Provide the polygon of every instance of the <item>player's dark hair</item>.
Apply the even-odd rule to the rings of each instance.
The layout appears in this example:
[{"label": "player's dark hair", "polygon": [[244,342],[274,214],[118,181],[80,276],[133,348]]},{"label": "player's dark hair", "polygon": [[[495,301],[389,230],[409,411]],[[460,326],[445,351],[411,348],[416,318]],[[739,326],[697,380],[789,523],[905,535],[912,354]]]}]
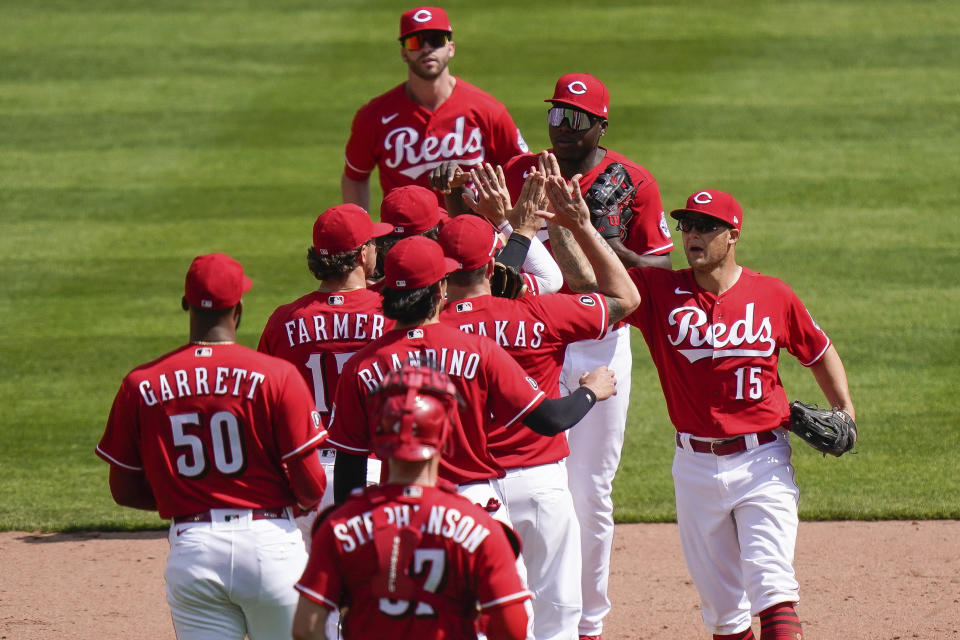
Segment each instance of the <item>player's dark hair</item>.
[{"label": "player's dark hair", "polygon": [[482,282],[486,277],[488,262],[480,267],[472,270],[464,271],[458,271],[451,273],[447,276],[450,284],[460,287],[468,287],[476,285]]},{"label": "player's dark hair", "polygon": [[440,281],[429,286],[417,289],[407,290],[393,289],[384,285],[381,291],[383,298],[383,312],[386,317],[401,323],[414,323],[429,319],[435,311],[436,299],[440,290]]},{"label": "player's dark hair", "polygon": [[[374,240],[378,247],[375,271],[370,276],[372,280],[379,280],[383,278],[384,274],[384,261],[386,253],[400,240],[410,236],[392,234],[379,237]],[[432,240],[437,241],[439,236],[439,224],[419,234],[413,234],[424,236]]]},{"label": "player's dark hair", "polygon": [[311,245],[307,251],[307,264],[310,271],[316,279],[321,281],[333,278],[340,278],[345,276],[359,265],[359,256],[365,245],[362,246],[354,250],[334,255],[319,255]]}]

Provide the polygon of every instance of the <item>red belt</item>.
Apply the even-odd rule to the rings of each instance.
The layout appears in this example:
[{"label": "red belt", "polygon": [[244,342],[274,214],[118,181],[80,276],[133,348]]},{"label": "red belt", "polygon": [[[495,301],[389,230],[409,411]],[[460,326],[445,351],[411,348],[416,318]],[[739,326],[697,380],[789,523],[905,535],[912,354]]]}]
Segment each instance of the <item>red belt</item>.
[{"label": "red belt", "polygon": [[[279,507],[277,508],[272,508],[252,509],[252,520],[275,519],[285,519],[289,516],[286,507]],[[194,523],[205,523],[212,522],[210,511],[172,518],[175,524]],[[238,511],[246,511],[246,509],[238,509]]]},{"label": "red belt", "polygon": [[[739,436],[718,440],[703,440],[690,438],[690,446],[693,451],[700,453],[711,453],[718,456],[724,456],[739,453],[747,450],[746,436]],[[777,439],[776,434],[772,431],[765,431],[756,433],[759,445],[771,443]],[[682,448],[682,442],[680,434],[676,433],[676,440],[677,446]]]}]

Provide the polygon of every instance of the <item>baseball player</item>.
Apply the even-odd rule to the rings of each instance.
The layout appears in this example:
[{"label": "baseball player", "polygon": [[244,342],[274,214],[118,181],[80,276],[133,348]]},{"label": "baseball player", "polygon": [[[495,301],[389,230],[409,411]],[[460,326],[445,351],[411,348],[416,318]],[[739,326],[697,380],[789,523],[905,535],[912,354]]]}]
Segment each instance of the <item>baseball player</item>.
[{"label": "baseball player", "polygon": [[[345,362],[360,348],[392,327],[393,322],[383,316],[380,295],[366,288],[366,278],[372,273],[378,258],[376,240],[395,230],[389,223],[373,223],[367,212],[354,204],[344,204],[327,209],[314,221],[312,246],[307,250],[307,263],[311,273],[321,283],[317,290],[277,308],[269,318],[260,339],[258,350],[288,361],[295,365],[313,393],[316,408],[325,422],[329,421],[336,385]],[[328,488],[318,508],[296,518],[309,549],[309,532],[317,512],[333,503],[332,480],[335,452],[333,448],[322,448],[317,451],[327,474]],[[379,482],[379,463],[374,459],[368,467],[368,482]]]},{"label": "baseball player", "polygon": [[[446,255],[459,263],[459,269],[448,276],[448,301],[440,320],[467,333],[490,336],[512,355],[549,397],[559,397],[559,378],[566,345],[573,341],[603,338],[610,323],[615,322],[632,312],[640,301],[625,268],[590,224],[575,229],[598,278],[597,294],[576,294],[528,295],[515,300],[494,297],[490,294],[494,260],[491,250],[496,242],[496,231],[486,219],[473,215],[461,215],[445,225],[438,239]],[[530,430],[499,429],[488,435],[487,448],[506,471],[498,481],[511,523],[523,541],[523,557],[529,586],[533,592],[534,638],[577,640],[581,614],[579,529],[563,461],[569,453],[566,439],[545,437]]]},{"label": "baseball player", "polygon": [[133,370],[123,379],[96,453],[110,464],[110,488],[115,501],[120,505],[149,510],[172,520],[169,532],[170,551],[165,570],[166,591],[177,637],[183,640],[288,638],[297,600],[293,585],[308,557],[294,519],[293,506],[308,509],[319,503],[327,481],[315,451],[327,434],[307,386],[293,365],[234,343],[242,309],[241,296],[252,286],[239,263],[222,253],[196,257],[187,273],[182,304],[190,319],[190,343]]},{"label": "baseball player", "polygon": [[477,638],[477,610],[486,615],[486,638],[519,640],[526,635],[527,617],[523,604],[530,596],[517,574],[514,551],[503,526],[479,507],[457,494],[455,488],[438,478],[440,455],[457,419],[457,391],[448,376],[427,366],[406,365],[385,375],[382,386],[369,397],[376,426],[371,445],[390,468],[386,484],[353,493],[345,504],[322,517],[315,534],[314,551],[298,584],[300,599],[292,633],[296,640],[323,639],[324,621],[331,609],[350,607],[343,620],[344,638]]},{"label": "baseball player", "polygon": [[798,599],[798,586],[792,565],[798,524],[798,496],[787,430],[790,411],[778,371],[778,355],[783,347],[810,369],[829,403],[855,417],[843,364],[834,346],[791,289],[780,280],[753,271],[736,263],[735,252],[743,223],[743,210],[730,194],[710,189],[691,194],[684,208],[670,212],[678,221],[689,269],[674,271],[652,268],[636,268],[629,270],[644,300],[628,321],[642,331],[658,370],[670,417],[676,429],[676,450],[673,467],[678,523],[687,565],[700,595],[703,621],[716,640],[752,640],[751,615],[760,615],[761,640],[802,639],[802,629],[794,607]]},{"label": "baseball player", "polygon": [[615,381],[605,366],[582,376],[581,386],[566,398],[550,399],[505,350],[488,337],[467,335],[438,321],[446,296],[446,275],[458,269],[458,263],[445,257],[439,244],[420,235],[400,240],[388,253],[385,260],[384,315],[396,321],[396,327],[368,345],[347,362],[337,388],[329,444],[338,450],[335,467],[335,501],[341,504],[350,490],[362,486],[367,457],[371,449],[372,421],[366,401],[367,394],[378,387],[386,373],[411,360],[432,365],[450,376],[465,402],[439,469],[442,478],[460,486],[460,492],[475,502],[488,507],[495,517],[506,519],[503,499],[493,481],[504,472],[487,447],[487,434],[495,428],[520,429],[522,424],[544,435],[556,435],[576,424],[597,401],[605,399],[616,391]]},{"label": "baseball player", "polygon": [[405,82],[367,103],[356,114],[346,148],[344,174],[341,181],[342,199],[370,210],[370,174],[377,167],[384,196],[396,187],[412,184],[429,187],[428,177],[431,170],[444,161],[455,161],[467,168],[489,160],[502,165],[513,156],[527,151],[527,145],[504,105],[482,90],[451,74],[448,65],[455,52],[452,36],[453,28],[444,9],[436,7],[419,7],[402,13],[400,21],[401,57],[408,66],[408,78]]},{"label": "baseball player", "polygon": [[[589,74],[571,73],[558,78],[547,115],[553,157],[550,169],[569,181],[576,181],[590,209],[592,223],[627,267],[642,265],[670,268],[669,253],[673,248],[656,181],[645,168],[598,144],[608,127],[609,93],[601,81]],[[632,359],[628,327],[620,326],[610,331],[604,340],[570,344],[561,376],[561,389],[566,389],[582,372],[604,363],[614,370],[621,390],[614,399],[595,408],[586,418],[589,428],[569,432],[571,454],[567,461],[569,479],[581,527],[583,568],[583,615],[579,633],[587,639],[601,635],[603,618],[611,609],[607,591],[614,526],[613,520],[612,483],[619,464],[629,400]],[[528,172],[539,164],[536,154],[516,157],[505,168],[507,186],[515,201]]]}]

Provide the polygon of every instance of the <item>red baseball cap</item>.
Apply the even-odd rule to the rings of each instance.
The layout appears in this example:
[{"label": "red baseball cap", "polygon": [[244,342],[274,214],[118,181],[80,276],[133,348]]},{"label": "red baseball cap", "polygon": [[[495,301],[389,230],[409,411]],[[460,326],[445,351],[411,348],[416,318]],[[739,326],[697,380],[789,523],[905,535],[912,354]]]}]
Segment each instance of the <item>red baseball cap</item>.
[{"label": "red baseball cap", "polygon": [[444,9],[436,7],[419,7],[406,11],[401,15],[400,24],[400,35],[398,39],[402,40],[409,35],[420,31],[433,30],[453,32],[452,25]]},{"label": "red baseball cap", "polygon": [[555,102],[565,104],[602,118],[607,119],[609,107],[609,92],[603,83],[592,75],[581,73],[569,73],[560,77],[556,84],[553,97],[543,102]]},{"label": "red baseball cap", "polygon": [[458,262],[458,270],[467,271],[476,269],[488,263],[502,245],[499,236],[492,225],[486,219],[476,215],[465,214],[456,217],[444,225],[439,234],[438,240],[446,256]]},{"label": "red baseball cap", "polygon": [[439,206],[436,196],[433,191],[419,185],[408,185],[393,189],[385,197],[381,204],[380,214],[382,222],[392,224],[392,234],[404,237],[422,233],[449,219],[446,210]]},{"label": "red baseball cap", "polygon": [[737,202],[729,193],[716,190],[701,190],[691,195],[687,200],[685,208],[671,211],[670,215],[676,219],[682,218],[684,213],[698,213],[718,219],[727,223],[740,230],[742,226],[743,215],[741,206]]},{"label": "red baseball cap", "polygon": [[444,256],[442,248],[437,242],[426,237],[417,235],[399,240],[387,253],[384,261],[385,287],[408,290],[423,288],[434,284],[450,273],[457,270],[459,266],[457,262]]},{"label": "red baseball cap", "polygon": [[223,309],[235,306],[240,302],[242,295],[252,287],[252,281],[245,275],[239,262],[221,252],[196,257],[191,264],[185,278],[185,297],[191,306],[204,309]]},{"label": "red baseball cap", "polygon": [[393,226],[385,223],[374,223],[367,212],[358,205],[349,203],[331,207],[318,216],[313,227],[313,245],[316,252],[321,255],[335,255],[352,251],[363,245],[373,238],[383,236],[393,232]]}]

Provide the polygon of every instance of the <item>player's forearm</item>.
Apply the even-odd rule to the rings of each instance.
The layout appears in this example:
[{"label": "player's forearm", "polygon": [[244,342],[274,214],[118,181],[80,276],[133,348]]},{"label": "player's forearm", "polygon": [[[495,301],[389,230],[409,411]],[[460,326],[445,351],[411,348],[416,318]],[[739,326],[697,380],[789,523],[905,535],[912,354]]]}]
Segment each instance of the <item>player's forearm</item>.
[{"label": "player's forearm", "polygon": [[562,273],[565,282],[573,291],[587,293],[596,291],[597,284],[595,275],[589,261],[569,230],[557,224],[548,224],[548,236],[555,259]]},{"label": "player's forearm", "polygon": [[289,483],[300,507],[305,510],[309,510],[317,506],[321,501],[327,485],[326,473],[315,449],[308,453],[300,456],[288,462],[287,466]]},{"label": "player's forearm", "polygon": [[506,606],[495,608],[489,611],[486,633],[486,637],[490,640],[523,640],[526,636],[526,632],[528,621],[528,616],[523,602],[515,602]]},{"label": "player's forearm", "polygon": [[834,346],[831,344],[820,360],[809,367],[824,395],[832,407],[836,407],[842,410],[855,420],[855,410],[850,395],[844,366]]},{"label": "player's forearm", "polygon": [[158,508],[151,486],[143,472],[126,470],[115,466],[110,466],[109,483],[112,497],[118,505],[138,509],[154,511]]},{"label": "player's forearm", "polygon": [[633,312],[640,303],[640,296],[635,284],[612,246],[590,225],[584,224],[575,228],[572,233],[590,264],[596,279],[596,290],[607,297],[611,323],[618,321]]},{"label": "player's forearm", "polygon": [[341,179],[341,187],[342,199],[344,203],[352,203],[358,205],[369,212],[370,200],[370,187],[369,180],[359,181],[354,180],[348,177],[344,174]]},{"label": "player's forearm", "polygon": [[610,245],[623,265],[627,268],[636,267],[656,267],[666,269],[672,269],[672,263],[669,254],[663,255],[641,255],[629,249],[621,243],[618,239],[610,241]]},{"label": "player's forearm", "polygon": [[295,615],[292,630],[292,637],[296,640],[326,640],[326,623],[330,610],[301,596],[298,605]]},{"label": "player's forearm", "polygon": [[530,239],[520,234],[512,233],[509,237],[506,244],[502,250],[497,256],[497,261],[505,265],[521,269],[529,250],[531,243]]},{"label": "player's forearm", "polygon": [[353,489],[365,486],[366,478],[367,456],[349,454],[337,451],[334,467],[334,500],[336,504],[343,504]]},{"label": "player's forearm", "polygon": [[595,394],[585,386],[582,386],[566,397],[543,400],[524,420],[524,424],[531,429],[539,434],[552,437],[557,435],[577,424],[596,403],[597,399]]}]

